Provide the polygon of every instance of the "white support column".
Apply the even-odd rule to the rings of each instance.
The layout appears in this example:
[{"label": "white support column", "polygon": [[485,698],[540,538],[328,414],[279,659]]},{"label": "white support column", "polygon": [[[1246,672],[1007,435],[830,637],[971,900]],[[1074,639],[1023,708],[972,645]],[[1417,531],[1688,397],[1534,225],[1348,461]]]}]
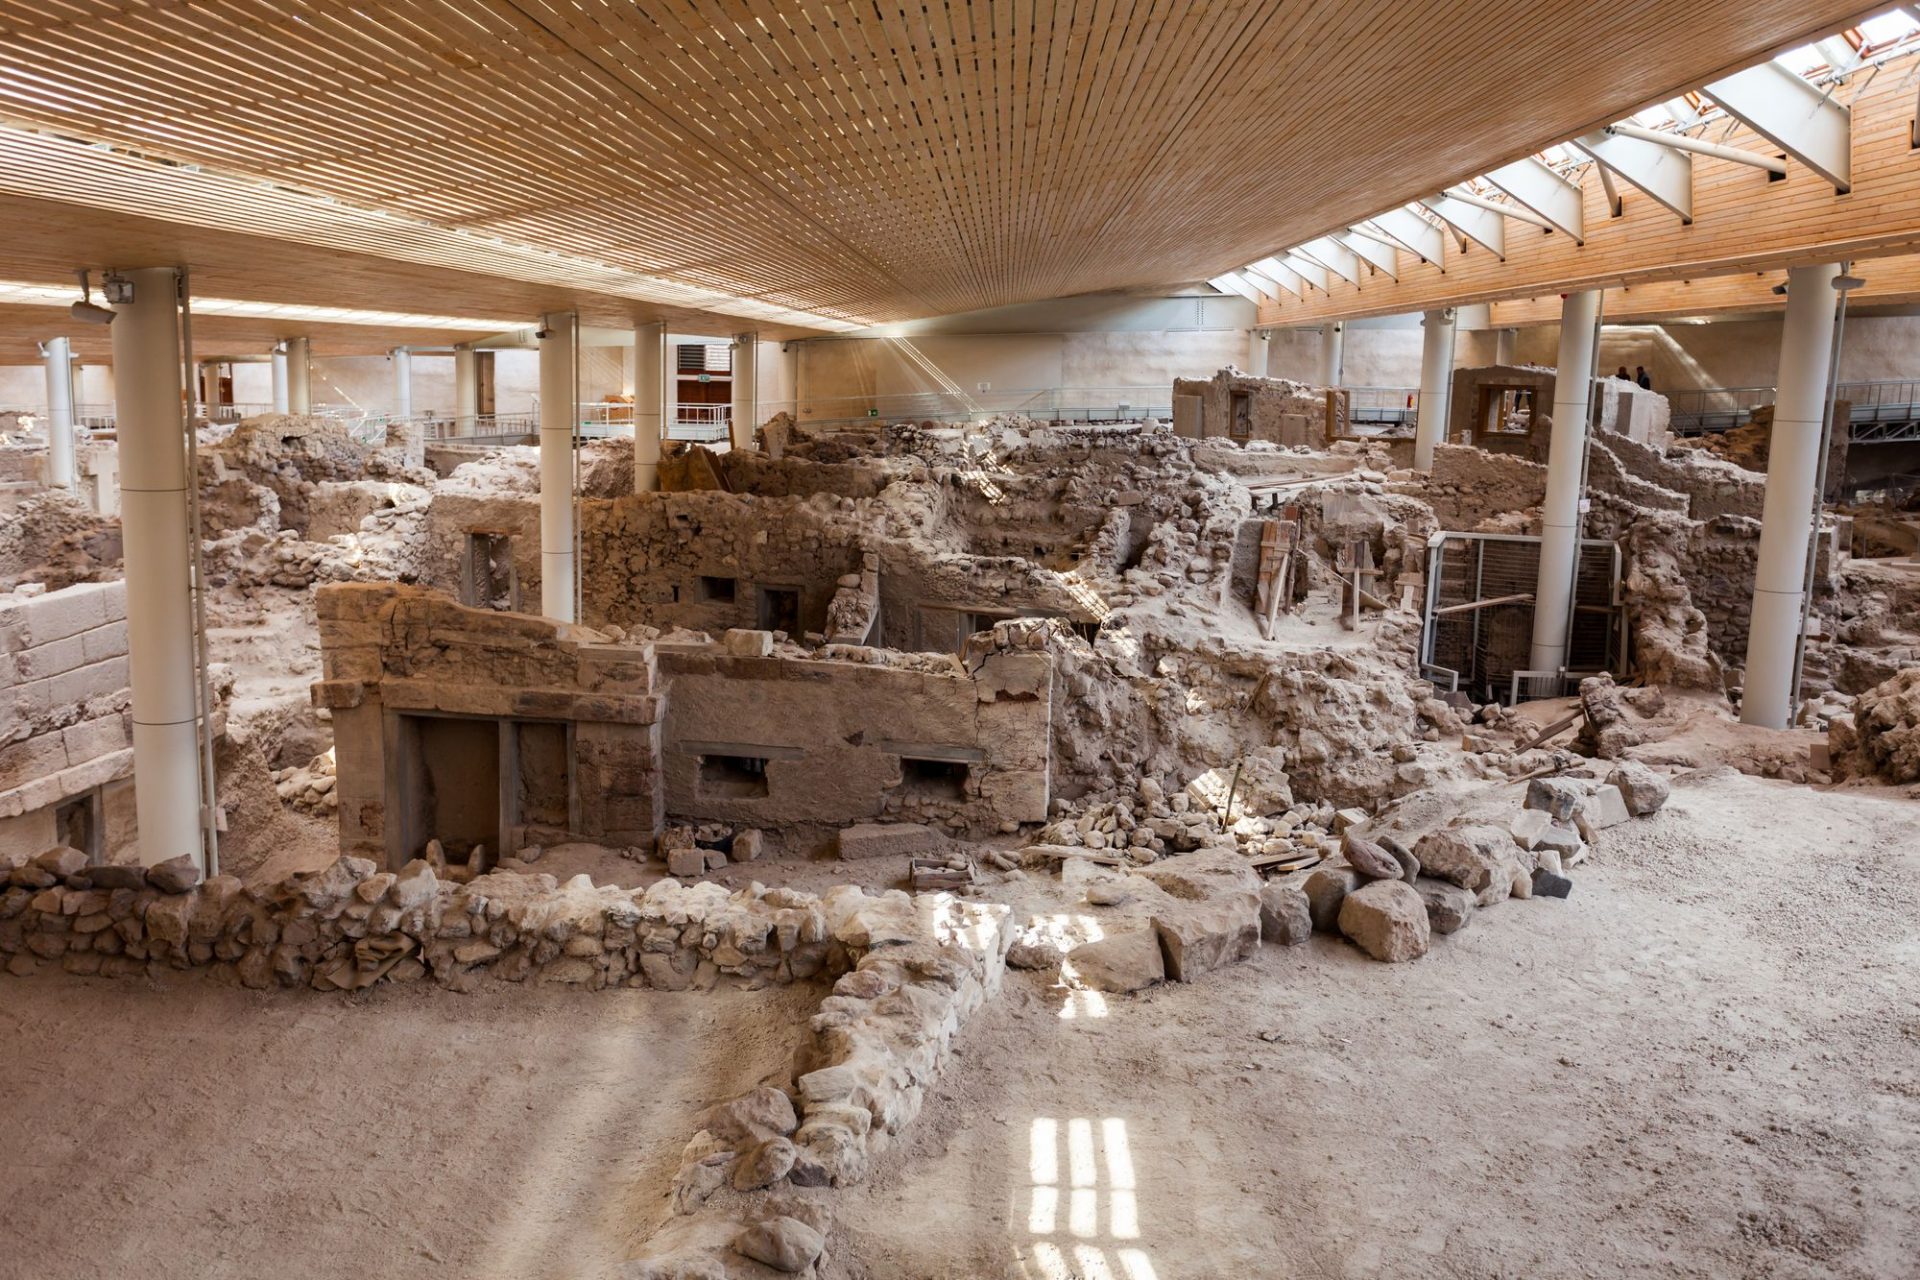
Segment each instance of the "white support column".
[{"label": "white support column", "polygon": [[277,414],[285,414],[290,412],[290,384],[288,356],[283,346],[275,348],[271,355],[272,371],[272,390],[273,412]]},{"label": "white support column", "polygon": [[757,375],[757,356],[758,340],[756,332],[735,335],[732,345],[731,399],[730,414],[730,441],[732,450],[742,450],[750,447],[758,424]]},{"label": "white support column", "polygon": [[1338,387],[1341,383],[1344,358],[1344,322],[1330,321],[1322,327],[1321,336],[1320,384],[1326,387]]},{"label": "white support column", "polygon": [[134,767],[140,860],[148,866],[186,853],[203,862],[200,822],[200,751],[197,734],[193,620],[190,595],[189,524],[177,270],[161,268],[125,272],[133,286],[133,301],[119,305],[111,328],[130,658]]},{"label": "white support column", "polygon": [[578,418],[575,341],[577,317],[570,313],[545,315],[539,344],[539,449],[542,604],[543,615],[564,622],[575,621],[576,569],[574,509],[574,441]]},{"label": "white support column", "polygon": [[410,352],[405,348],[395,348],[390,351],[395,382],[395,416],[399,418],[409,418],[413,416],[411,387],[412,377]]},{"label": "white support column", "polygon": [[657,322],[636,328],[634,352],[634,483],[636,492],[652,492],[658,489],[658,468],[667,416],[666,396],[671,384],[667,362],[666,322]]},{"label": "white support column", "polygon": [[1533,625],[1530,665],[1533,670],[1555,672],[1566,664],[1568,631],[1578,550],[1579,508],[1584,470],[1596,331],[1601,297],[1599,290],[1566,294],[1563,303]]},{"label": "white support column", "polygon": [[288,394],[288,413],[307,415],[312,412],[310,354],[310,343],[306,337],[297,337],[286,340],[286,359]]},{"label": "white support column", "polygon": [[1268,376],[1269,364],[1270,336],[1268,331],[1256,328],[1249,331],[1249,344],[1247,372],[1253,376],[1264,377]]},{"label": "white support column", "polygon": [[70,343],[66,337],[55,337],[43,345],[48,405],[48,484],[53,487],[73,489],[75,485],[74,394],[73,366]]},{"label": "white support column", "polygon": [[468,345],[457,345],[454,350],[455,416],[454,435],[471,435],[477,433],[479,396],[478,364],[476,351]]},{"label": "white support column", "polygon": [[1515,360],[1515,348],[1517,332],[1514,328],[1503,328],[1495,331],[1495,352],[1494,363],[1503,366],[1512,365]]},{"label": "white support column", "polygon": [[1835,264],[1790,269],[1762,516],[1762,527],[1746,657],[1741,713],[1742,722],[1778,729],[1787,727],[1793,712],[1793,674],[1803,614],[1806,560],[1810,538],[1814,535],[1813,515],[1835,315],[1835,295],[1832,285],[1840,270]]},{"label": "white support column", "polygon": [[1423,318],[1423,353],[1414,450],[1414,468],[1421,471],[1431,471],[1436,446],[1447,434],[1450,411],[1450,392],[1456,333],[1455,313],[1451,308],[1426,312]]}]

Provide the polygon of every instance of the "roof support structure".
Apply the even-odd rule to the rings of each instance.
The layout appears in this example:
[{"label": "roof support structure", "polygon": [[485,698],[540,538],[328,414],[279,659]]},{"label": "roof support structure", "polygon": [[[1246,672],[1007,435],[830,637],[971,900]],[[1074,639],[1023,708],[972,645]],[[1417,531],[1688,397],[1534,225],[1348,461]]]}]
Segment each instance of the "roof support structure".
[{"label": "roof support structure", "polygon": [[1360,259],[1356,253],[1330,236],[1325,236],[1306,242],[1296,248],[1293,252],[1319,263],[1335,274],[1358,286],[1364,282]]},{"label": "roof support structure", "polygon": [[1441,229],[1408,207],[1401,206],[1382,213],[1369,220],[1391,238],[1424,261],[1436,265],[1443,265],[1445,238]]},{"label": "roof support structure", "polygon": [[1244,267],[1237,274],[1244,280],[1251,284],[1263,295],[1263,299],[1278,303],[1281,298],[1281,285],[1254,267]]},{"label": "roof support structure", "polygon": [[1256,288],[1234,272],[1228,272],[1208,280],[1209,285],[1223,293],[1233,293],[1245,298],[1259,307],[1263,297]]},{"label": "roof support structure", "polygon": [[1384,238],[1358,228],[1351,228],[1346,231],[1337,233],[1331,238],[1353,253],[1375,271],[1397,279],[1397,249],[1386,242]]},{"label": "roof support structure", "polygon": [[1692,223],[1692,162],[1689,152],[1669,148],[1628,134],[1602,130],[1576,139],[1573,145],[1594,160],[1603,179],[1612,174],[1631,184],[1674,213],[1685,223]]},{"label": "roof support structure", "polygon": [[1442,194],[1422,199],[1420,203],[1462,237],[1479,243],[1504,262],[1505,258],[1504,220],[1497,208],[1493,209],[1462,199],[1456,194]]},{"label": "roof support structure", "polygon": [[1308,258],[1304,257],[1296,250],[1289,250],[1283,262],[1308,285],[1320,289],[1323,293],[1328,291],[1329,273],[1324,266]]},{"label": "roof support structure", "polygon": [[1614,135],[1646,142],[1670,150],[1716,157],[1763,169],[1778,176],[1785,176],[1787,169],[1785,161],[1776,157],[1684,134],[1650,130],[1626,121],[1606,127],[1599,133],[1603,135]]},{"label": "roof support structure", "polygon": [[1486,178],[1498,189],[1545,220],[1551,227],[1568,235],[1577,243],[1584,243],[1583,206],[1579,186],[1565,178],[1538,157],[1530,156],[1488,172]]},{"label": "roof support structure", "polygon": [[1306,283],[1294,270],[1274,257],[1266,257],[1253,264],[1253,268],[1273,281],[1281,288],[1301,298],[1306,296]]},{"label": "roof support structure", "polygon": [[1705,94],[1741,122],[1832,183],[1841,195],[1851,190],[1851,111],[1800,75],[1776,62],[1765,62],[1705,86]]}]

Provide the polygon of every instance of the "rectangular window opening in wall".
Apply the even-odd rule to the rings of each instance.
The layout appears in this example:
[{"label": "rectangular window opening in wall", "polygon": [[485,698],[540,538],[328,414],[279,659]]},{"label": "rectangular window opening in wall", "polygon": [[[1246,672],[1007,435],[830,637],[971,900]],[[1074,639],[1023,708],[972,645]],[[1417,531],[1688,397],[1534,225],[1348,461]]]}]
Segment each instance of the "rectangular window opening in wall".
[{"label": "rectangular window opening in wall", "polygon": [[785,632],[790,635],[798,634],[799,628],[799,593],[797,589],[770,587],[759,587],[758,595],[757,627],[762,630]]},{"label": "rectangular window opening in wall", "polygon": [[769,794],[766,775],[767,759],[762,757],[710,754],[699,756],[699,790],[702,797],[738,799],[764,797]]},{"label": "rectangular window opening in wall", "polygon": [[959,761],[903,757],[901,761],[902,780],[898,794],[904,799],[964,801],[967,797],[966,787],[969,777],[969,764]]},{"label": "rectangular window opening in wall", "polygon": [[1229,431],[1230,438],[1237,440],[1248,440],[1251,435],[1251,396],[1245,392],[1232,392],[1231,397]]},{"label": "rectangular window opening in wall", "polygon": [[475,531],[468,534],[467,561],[463,578],[463,603],[471,607],[513,612],[516,606],[517,582],[512,556],[511,536],[504,533]]},{"label": "rectangular window opening in wall", "polygon": [[729,577],[703,576],[699,579],[698,597],[701,602],[733,602],[737,595],[737,584],[735,579]]},{"label": "rectangular window opening in wall", "polygon": [[102,825],[99,812],[99,796],[96,790],[59,804],[55,810],[55,838],[62,844],[86,854],[90,863],[97,863],[103,860]]}]

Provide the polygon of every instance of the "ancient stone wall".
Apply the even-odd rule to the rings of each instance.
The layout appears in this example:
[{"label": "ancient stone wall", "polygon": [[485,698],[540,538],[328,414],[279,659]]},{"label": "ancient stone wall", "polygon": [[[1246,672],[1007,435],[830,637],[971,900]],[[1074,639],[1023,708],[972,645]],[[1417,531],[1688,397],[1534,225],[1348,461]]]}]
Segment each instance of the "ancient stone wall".
[{"label": "ancient stone wall", "polygon": [[[517,848],[528,777],[512,765],[517,752],[530,755],[540,732],[525,726],[563,726],[567,793],[543,803],[560,803],[572,834],[614,845],[651,845],[663,818],[658,767],[663,697],[656,678],[652,647],[598,643],[597,634],[528,615],[464,608],[441,594],[390,584],[342,584],[321,588],[316,594],[324,679],[313,687],[315,704],[330,710],[335,732],[340,840],[343,851],[369,855],[397,867],[447,833],[434,829],[435,813],[444,819],[452,805],[470,825],[461,834],[491,833],[494,851]],[[445,721],[477,721],[498,727],[497,776],[489,779],[482,764],[455,777],[451,762],[435,759],[430,736]],[[485,733],[467,733],[458,745],[487,759]],[[457,784],[474,792],[471,799],[443,794]],[[445,777],[436,777],[435,765],[448,763]]]},{"label": "ancient stone wall", "polygon": [[877,819],[944,823],[954,829],[988,833],[1007,824],[1044,821],[1048,813],[1052,660],[1044,651],[988,653],[970,660],[901,655],[849,646],[827,646],[818,656],[742,656],[715,645],[661,645],[660,670],[670,689],[662,757],[667,809],[674,815],[763,828],[832,828]]},{"label": "ancient stone wall", "polygon": [[[56,824],[56,810],[62,803],[129,779],[132,767],[125,582],[76,585],[52,593],[0,595],[0,853],[36,854],[69,838]],[[117,851],[133,839],[129,796],[119,796],[110,823],[104,813],[93,814],[95,847],[84,852],[101,857]]]},{"label": "ancient stone wall", "polygon": [[1200,403],[1199,436],[1207,438],[1226,438],[1237,442],[1260,441],[1281,445],[1323,448],[1326,443],[1326,404],[1319,389],[1285,379],[1258,377],[1227,367],[1208,379],[1174,379],[1173,392],[1176,407],[1183,397],[1196,397]]}]

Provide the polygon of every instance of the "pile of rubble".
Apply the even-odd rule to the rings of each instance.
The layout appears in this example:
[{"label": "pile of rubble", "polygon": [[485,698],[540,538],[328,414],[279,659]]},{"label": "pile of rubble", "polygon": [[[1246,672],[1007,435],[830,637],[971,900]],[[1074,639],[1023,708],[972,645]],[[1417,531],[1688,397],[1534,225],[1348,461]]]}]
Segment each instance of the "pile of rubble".
[{"label": "pile of rubble", "polygon": [[273,770],[270,775],[280,800],[297,811],[320,817],[330,816],[337,812],[336,771],[334,751],[330,748],[311,759],[306,765]]}]

